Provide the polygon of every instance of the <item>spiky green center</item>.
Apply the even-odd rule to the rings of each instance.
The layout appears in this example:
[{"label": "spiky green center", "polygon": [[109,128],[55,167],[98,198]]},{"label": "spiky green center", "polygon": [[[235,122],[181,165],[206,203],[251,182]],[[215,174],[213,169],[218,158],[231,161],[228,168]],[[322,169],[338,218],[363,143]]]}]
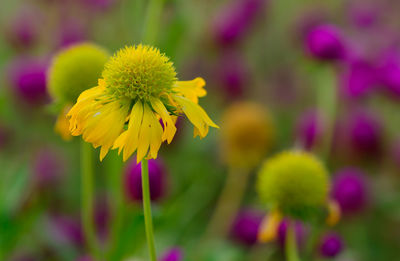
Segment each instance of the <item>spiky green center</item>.
[{"label": "spiky green center", "polygon": [[157,49],[149,46],[138,45],[134,47],[126,47],[118,51],[106,64],[103,73],[103,77],[106,83],[106,87],[110,93],[118,97],[125,98],[147,100],[151,97],[158,97],[164,92],[170,92],[176,80],[176,71],[169,59]]}]

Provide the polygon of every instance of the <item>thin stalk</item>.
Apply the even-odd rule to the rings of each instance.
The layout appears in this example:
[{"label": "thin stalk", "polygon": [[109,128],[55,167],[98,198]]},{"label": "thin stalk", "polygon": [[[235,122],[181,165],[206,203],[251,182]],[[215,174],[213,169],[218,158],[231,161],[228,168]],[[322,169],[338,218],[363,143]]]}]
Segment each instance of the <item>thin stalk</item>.
[{"label": "thin stalk", "polygon": [[297,250],[297,244],[296,240],[295,231],[294,222],[290,221],[288,223],[285,246],[286,258],[287,261],[300,261]]},{"label": "thin stalk", "polygon": [[221,238],[226,236],[238,211],[244,194],[246,189],[249,173],[246,171],[240,171],[236,169],[230,169],[224,186],[220,196],[218,200],[217,205],[214,212],[206,232],[206,240],[212,237],[217,237]]},{"label": "thin stalk", "polygon": [[150,261],[155,261],[157,260],[156,255],[154,239],[153,225],[152,220],[151,206],[150,195],[149,179],[148,168],[148,164],[147,160],[143,159],[141,163],[142,173],[142,186],[143,200],[143,204],[145,224],[146,235],[148,246],[150,258]]},{"label": "thin stalk", "polygon": [[93,166],[93,157],[91,145],[82,140],[81,143],[81,193],[82,215],[82,221],[83,229],[87,246],[91,254],[96,257],[96,260],[99,260],[100,252],[97,243],[95,228],[94,223],[94,218],[93,211],[94,213],[93,198],[94,189],[93,180],[94,171]]},{"label": "thin stalk", "polygon": [[143,34],[143,42],[147,44],[155,44],[157,37],[159,29],[160,21],[161,16],[164,2],[164,0],[150,0],[147,8],[147,12],[145,24]]}]

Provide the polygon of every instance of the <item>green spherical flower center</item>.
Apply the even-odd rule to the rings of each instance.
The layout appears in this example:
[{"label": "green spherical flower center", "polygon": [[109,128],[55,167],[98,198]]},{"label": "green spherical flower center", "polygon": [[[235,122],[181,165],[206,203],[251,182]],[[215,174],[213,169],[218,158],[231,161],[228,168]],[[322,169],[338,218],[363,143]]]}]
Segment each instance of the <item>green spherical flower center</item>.
[{"label": "green spherical flower center", "polygon": [[265,203],[273,205],[277,207],[285,214],[300,218],[304,217],[305,213],[322,205],[326,200],[328,194],[329,184],[329,178],[326,170],[322,163],[311,154],[302,152],[285,152],[265,162],[260,171],[257,183],[258,192]]},{"label": "green spherical flower center", "polygon": [[59,103],[74,103],[82,92],[97,85],[98,78],[100,77],[105,64],[109,57],[108,51],[96,45],[88,43],[80,44],[74,45],[59,52],[54,58],[48,74],[48,86],[51,96]]},{"label": "green spherical flower center", "polygon": [[149,46],[138,45],[134,47],[126,47],[118,51],[106,64],[102,75],[105,81],[107,90],[117,97],[124,98],[148,100],[151,97],[158,97],[164,92],[170,92],[176,80],[176,71],[169,59],[157,49]]}]

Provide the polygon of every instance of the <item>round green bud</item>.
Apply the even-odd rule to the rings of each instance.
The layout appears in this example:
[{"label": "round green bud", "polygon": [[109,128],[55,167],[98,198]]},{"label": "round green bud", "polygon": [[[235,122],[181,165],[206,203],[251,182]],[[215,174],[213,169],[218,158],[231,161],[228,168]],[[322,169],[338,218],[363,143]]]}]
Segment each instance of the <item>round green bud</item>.
[{"label": "round green bud", "polygon": [[309,214],[318,210],[326,201],[328,195],[329,185],[329,176],[323,164],[313,155],[305,152],[292,151],[290,152],[283,152],[268,160],[264,163],[258,174],[257,189],[261,199],[263,202],[279,209],[284,215],[288,215],[297,218],[306,218]]},{"label": "round green bud", "polygon": [[171,61],[156,48],[144,45],[133,46],[127,47],[120,50],[106,63],[105,68],[102,74],[109,92],[117,96],[132,99],[138,99],[147,100],[152,97],[159,97],[163,92],[170,93],[177,79],[175,69]]},{"label": "round green bud", "polygon": [[48,86],[50,95],[59,103],[74,103],[80,94],[87,89],[97,86],[97,82],[100,77],[105,64],[109,57],[109,53],[104,49],[96,45],[88,43],[81,44],[77,44],[62,50],[54,57],[48,75]]}]

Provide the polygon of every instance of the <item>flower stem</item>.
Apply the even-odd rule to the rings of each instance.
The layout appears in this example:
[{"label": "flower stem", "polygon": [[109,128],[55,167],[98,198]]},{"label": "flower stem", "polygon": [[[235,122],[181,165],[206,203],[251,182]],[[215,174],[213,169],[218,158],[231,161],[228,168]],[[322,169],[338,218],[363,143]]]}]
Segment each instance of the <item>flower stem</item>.
[{"label": "flower stem", "polygon": [[81,178],[82,176],[81,185],[82,223],[86,242],[87,242],[87,246],[91,254],[95,256],[97,261],[99,260],[100,252],[97,245],[96,240],[96,234],[94,226],[94,219],[93,214],[94,210],[93,203],[93,193],[94,189],[93,182],[93,156],[92,152],[91,145],[82,140],[81,143]]},{"label": "flower stem", "polygon": [[150,261],[156,261],[156,253],[155,249],[154,236],[152,220],[151,205],[150,196],[149,179],[148,168],[148,164],[147,160],[143,159],[141,163],[142,173],[142,181],[143,203],[144,213],[145,225],[146,235],[148,246],[150,258]]},{"label": "flower stem", "polygon": [[295,227],[294,222],[290,221],[288,223],[285,246],[286,256],[286,260],[289,261],[300,261],[297,250],[297,245],[295,233]]},{"label": "flower stem", "polygon": [[145,24],[144,29],[143,42],[147,44],[155,44],[155,43],[159,29],[160,19],[162,11],[164,0],[150,0],[147,8],[147,12]]}]

